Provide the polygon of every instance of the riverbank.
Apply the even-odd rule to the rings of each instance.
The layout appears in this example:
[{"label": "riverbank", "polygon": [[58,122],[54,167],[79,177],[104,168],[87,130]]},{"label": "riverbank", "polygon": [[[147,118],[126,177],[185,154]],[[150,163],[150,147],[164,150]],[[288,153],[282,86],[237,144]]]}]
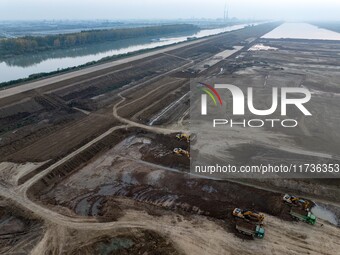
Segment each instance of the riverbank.
[{"label": "riverbank", "polygon": [[[228,32],[239,30],[251,25],[257,25],[255,24],[243,24],[223,28],[208,30],[203,30],[191,37],[182,36],[171,38],[165,38],[158,42],[154,42],[130,47],[123,49],[108,52],[106,57],[105,53],[100,55],[100,56],[104,55],[105,57],[99,59],[97,55],[92,55],[88,57],[83,57],[77,61],[77,57],[67,58],[58,58],[44,61],[31,67],[23,67],[21,68],[14,66],[3,65],[0,69],[0,76],[2,71],[4,82],[0,83],[0,89],[3,89],[33,81],[51,77],[57,75],[84,69],[85,68],[129,57],[162,49],[172,45],[179,45],[182,43],[194,42],[203,38]],[[10,79],[6,80],[6,77],[14,77],[19,75],[20,79]],[[71,62],[81,63],[83,61],[85,62],[81,64],[70,65]],[[50,70],[52,71],[36,72],[41,69],[46,70]],[[88,61],[90,57],[97,59],[93,61]]]}]

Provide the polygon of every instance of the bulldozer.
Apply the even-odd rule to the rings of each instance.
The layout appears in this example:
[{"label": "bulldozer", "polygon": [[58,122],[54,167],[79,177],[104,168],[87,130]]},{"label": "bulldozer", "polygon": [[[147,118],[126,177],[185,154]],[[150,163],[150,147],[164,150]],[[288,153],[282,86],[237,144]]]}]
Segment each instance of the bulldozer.
[{"label": "bulldozer", "polygon": [[293,206],[298,206],[302,208],[303,210],[308,211],[310,208],[310,202],[302,198],[297,197],[292,195],[286,194],[283,196],[283,200],[287,203]]},{"label": "bulldozer", "polygon": [[176,148],[172,151],[178,155],[183,155],[189,158],[190,158],[190,153],[186,150],[184,150],[180,148]]},{"label": "bulldozer", "polygon": [[190,135],[182,133],[180,133],[176,135],[176,138],[181,141],[185,141],[189,143],[190,141]]},{"label": "bulldozer", "polygon": [[235,208],[233,211],[233,216],[247,220],[252,221],[259,222],[257,223],[262,223],[264,219],[264,215],[263,214],[252,210],[246,209]]}]

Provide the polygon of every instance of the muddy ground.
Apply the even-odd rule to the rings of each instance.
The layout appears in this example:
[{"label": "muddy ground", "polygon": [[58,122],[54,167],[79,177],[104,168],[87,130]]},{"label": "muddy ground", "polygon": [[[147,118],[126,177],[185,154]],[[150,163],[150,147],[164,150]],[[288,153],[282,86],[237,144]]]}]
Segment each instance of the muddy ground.
[{"label": "muddy ground", "polygon": [[[223,50],[227,49],[234,45],[239,44],[250,37],[261,35],[271,30],[276,24],[270,24],[224,34],[208,40],[198,45],[184,47],[167,53],[121,65],[110,69],[102,70],[90,75],[86,75],[57,83],[0,100],[0,160],[4,161],[9,160],[16,162],[37,161],[52,159],[59,157],[81,146],[85,140],[93,138],[118,123],[112,117],[112,105],[118,100],[117,96],[118,92],[124,89],[145,83],[143,86],[138,86],[138,91],[145,94],[153,88],[163,84],[162,78],[169,72],[177,73],[176,68],[183,66],[184,70],[192,65],[212,56]],[[168,95],[164,90],[159,96],[158,100],[166,100]],[[156,113],[165,105],[161,103],[152,110]],[[153,83],[149,88],[150,82],[153,78]],[[51,140],[54,145],[51,149]]]},{"label": "muddy ground", "polygon": [[282,201],[283,194],[264,191],[224,181],[218,181],[190,177],[186,172],[189,166],[189,161],[187,157],[174,154],[172,150],[176,147],[186,148],[189,144],[184,141],[178,141],[174,135],[157,135],[141,131],[139,134],[128,137],[101,156],[94,159],[84,167],[54,186],[41,190],[35,195],[37,200],[46,202],[57,209],[64,206],[68,207],[72,211],[71,215],[94,216],[104,220],[108,218],[117,220],[127,208],[125,204],[115,200],[121,196],[139,202],[140,207],[146,204],[180,213],[192,213],[230,221],[233,227],[232,210],[236,207],[249,208],[277,216],[283,219],[290,220],[289,209]]},{"label": "muddy ground", "polygon": [[135,254],[148,254],[153,255],[162,254],[177,255],[182,253],[178,251],[174,248],[172,243],[167,239],[154,232],[150,231],[134,231],[133,235],[119,235],[115,237],[109,236],[104,236],[99,238],[99,240],[93,240],[93,242],[80,248],[74,250],[69,254],[101,254],[105,255],[112,254],[122,255]]},{"label": "muddy ground", "polygon": [[42,239],[44,230],[42,222],[36,219],[22,211],[7,201],[0,198],[0,254],[29,254],[32,249],[36,246],[38,242]]},{"label": "muddy ground", "polygon": [[[319,199],[329,199],[335,202],[339,189],[338,182],[275,180],[242,184],[233,182],[196,178],[188,174],[189,158],[174,154],[173,148],[189,149],[189,143],[175,139],[176,133],[169,134],[158,128],[184,129],[188,127],[189,79],[199,75],[220,76],[237,85],[251,84],[261,87],[266,82],[272,86],[285,80],[293,86],[304,84],[316,90],[317,98],[315,107],[325,111],[324,100],[330,101],[330,110],[337,109],[336,80],[323,87],[319,85],[328,80],[328,75],[336,75],[336,59],[326,52],[329,45],[314,45],[312,50],[296,54],[307,46],[296,42],[264,41],[280,50],[276,52],[248,52],[249,43],[275,26],[271,24],[228,33],[194,46],[184,47],[165,54],[102,71],[93,77],[84,76],[0,101],[0,156],[1,163],[0,176],[1,188],[6,188],[19,196],[27,196],[36,204],[44,206],[40,215],[50,212],[57,212],[59,217],[45,221],[43,235],[34,245],[29,246],[32,254],[255,254],[260,250],[263,254],[336,254],[340,246],[340,229],[322,220],[315,226],[293,221],[289,215],[289,206],[283,203],[282,195],[292,191],[313,196],[316,190],[321,190]],[[232,134],[230,156],[235,160],[255,160],[260,157],[273,159],[280,153],[287,157],[304,148],[314,146],[313,150],[322,149],[324,153],[333,153],[339,147],[336,130],[337,116],[327,123],[326,140],[320,141],[312,135],[320,131],[318,121],[327,118],[328,114],[317,114],[317,120],[306,123],[297,133],[279,130],[275,133],[264,130],[258,133]],[[231,213],[235,207],[248,208],[265,213],[266,236],[264,240],[252,240],[236,233],[234,219]],[[230,58],[223,60],[199,73],[198,69],[219,53],[238,45],[246,47]],[[119,102],[117,114],[129,120],[132,127],[122,126],[85,147],[85,144],[109,129],[125,123],[119,122],[113,117],[114,107]],[[289,145],[285,152],[268,149],[268,145],[281,140],[283,145]],[[25,221],[15,219],[10,229],[17,231],[25,227]],[[251,139],[265,147],[244,146],[244,139]],[[324,205],[330,212],[337,212],[337,205]],[[319,61],[311,60],[305,65],[306,59],[314,59],[315,50],[320,55]],[[53,167],[50,172],[36,179],[48,167]],[[12,208],[5,207],[5,220]],[[147,129],[140,128],[139,124],[149,125]],[[334,51],[338,51],[337,45],[330,45]],[[75,154],[63,162],[65,156]],[[174,69],[186,65],[181,70]],[[25,240],[31,240],[28,235]]]}]

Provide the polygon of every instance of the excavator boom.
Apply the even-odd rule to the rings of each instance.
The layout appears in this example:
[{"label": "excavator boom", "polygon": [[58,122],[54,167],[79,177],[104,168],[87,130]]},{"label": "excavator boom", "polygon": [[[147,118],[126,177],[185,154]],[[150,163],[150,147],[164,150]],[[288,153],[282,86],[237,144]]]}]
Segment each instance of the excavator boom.
[{"label": "excavator boom", "polygon": [[246,209],[243,210],[238,208],[235,208],[233,212],[233,215],[240,218],[248,220],[250,220],[258,222],[263,222],[264,218],[264,215],[262,213],[258,213],[258,212]]}]

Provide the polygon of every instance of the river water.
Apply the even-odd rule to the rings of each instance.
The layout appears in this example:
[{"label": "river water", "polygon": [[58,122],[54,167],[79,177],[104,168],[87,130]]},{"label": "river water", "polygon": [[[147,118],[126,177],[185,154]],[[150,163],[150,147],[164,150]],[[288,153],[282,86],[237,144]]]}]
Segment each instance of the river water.
[{"label": "river water", "polygon": [[128,40],[123,40],[115,42],[103,43],[75,49],[61,50],[51,51],[43,53],[20,56],[0,62],[0,83],[27,77],[32,74],[55,71],[61,69],[82,65],[92,61],[97,61],[105,57],[114,56],[138,51],[148,49],[152,49],[157,47],[164,46],[186,41],[191,37],[200,38],[240,29],[243,28],[250,24],[241,24],[243,25],[238,25],[215,29],[210,29],[202,30],[195,34],[191,33],[178,35],[173,37],[151,38],[147,38]]},{"label": "river water", "polygon": [[340,33],[325,29],[306,23],[285,23],[263,36],[263,38],[278,39],[300,39],[321,40],[340,40]]}]

